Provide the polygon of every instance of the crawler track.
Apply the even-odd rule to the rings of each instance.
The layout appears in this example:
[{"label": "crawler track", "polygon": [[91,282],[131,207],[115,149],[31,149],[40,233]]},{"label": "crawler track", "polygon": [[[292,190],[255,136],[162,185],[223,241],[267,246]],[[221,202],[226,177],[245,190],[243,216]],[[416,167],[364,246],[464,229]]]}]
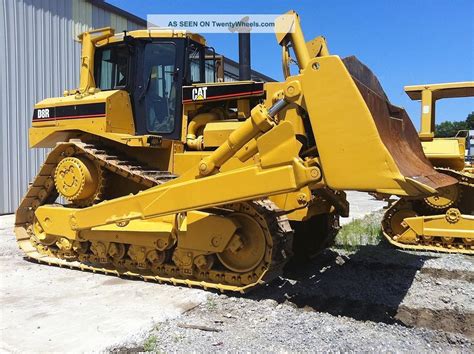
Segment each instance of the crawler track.
[{"label": "crawler track", "polygon": [[[427,204],[422,201],[401,198],[390,206],[387,210],[382,221],[382,227],[383,233],[388,242],[397,247],[404,249],[418,251],[428,251],[454,253],[474,254],[474,245],[468,243],[461,238],[456,238],[448,241],[440,237],[434,237],[430,239],[421,238],[418,244],[408,244],[400,242],[396,240],[396,235],[391,226],[391,220],[398,211],[402,209],[412,209],[418,216],[426,216],[443,214],[448,210],[430,208]],[[474,177],[468,173],[465,173],[445,168],[437,168],[438,171],[458,179],[461,192],[460,197],[453,206],[459,208],[460,212],[465,215],[474,215]]]},{"label": "crawler track", "polygon": [[177,177],[167,171],[161,171],[145,167],[135,160],[124,157],[108,149],[78,141],[72,141],[67,143],[61,143],[51,152],[28,190],[17,211],[15,225],[15,231],[19,247],[23,250],[27,257],[41,263],[74,269],[135,278],[139,278],[145,281],[155,281],[225,291],[245,292],[260,284],[271,281],[280,274],[291,253],[292,236],[293,232],[286,217],[280,215],[279,211],[273,203],[267,200],[230,204],[214,211],[218,214],[227,214],[233,212],[245,213],[257,220],[268,236],[265,257],[257,267],[246,273],[237,273],[226,270],[217,262],[209,271],[199,271],[188,277],[169,258],[158,267],[149,264],[148,268],[127,267],[130,261],[118,264],[111,259],[98,263],[90,249],[70,251],[67,255],[57,249],[54,245],[50,246],[41,245],[36,241],[33,229],[34,211],[42,205],[55,203],[58,197],[53,178],[55,168],[59,161],[65,157],[74,156],[86,157],[98,164],[109,174],[116,174],[146,189],[171,180]]}]

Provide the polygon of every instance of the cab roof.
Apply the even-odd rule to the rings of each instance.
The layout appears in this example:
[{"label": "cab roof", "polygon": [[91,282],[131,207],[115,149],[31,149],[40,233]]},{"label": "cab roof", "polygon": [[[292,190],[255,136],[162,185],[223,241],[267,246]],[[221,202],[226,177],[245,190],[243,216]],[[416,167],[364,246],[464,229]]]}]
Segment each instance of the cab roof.
[{"label": "cab roof", "polygon": [[[127,35],[136,38],[189,38],[203,45],[206,45],[206,41],[204,37],[198,34],[192,33],[188,31],[183,30],[179,30],[164,28],[149,28],[149,29],[126,31]],[[96,43],[98,47],[108,44],[122,42],[124,37],[124,32],[119,32],[121,33],[117,33],[113,36]]]},{"label": "cab roof", "polygon": [[404,89],[408,96],[413,100],[421,100],[422,91],[427,90],[432,91],[435,99],[449,98],[468,97],[474,97],[474,80],[469,82],[453,82],[449,83],[429,84],[421,85],[405,86]]}]

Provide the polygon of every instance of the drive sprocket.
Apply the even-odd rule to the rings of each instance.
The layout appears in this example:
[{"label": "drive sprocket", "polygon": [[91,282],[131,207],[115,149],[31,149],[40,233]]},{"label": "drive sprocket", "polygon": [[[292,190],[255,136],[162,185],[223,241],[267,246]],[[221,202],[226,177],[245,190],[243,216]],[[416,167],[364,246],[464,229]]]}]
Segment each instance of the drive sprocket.
[{"label": "drive sprocket", "polygon": [[[56,189],[60,195],[77,206],[84,207],[92,205],[95,201],[99,200],[104,188],[104,180],[102,168],[95,162],[84,156],[67,156],[60,160],[56,167],[54,175],[54,180]],[[64,152],[67,154],[68,150]]]}]

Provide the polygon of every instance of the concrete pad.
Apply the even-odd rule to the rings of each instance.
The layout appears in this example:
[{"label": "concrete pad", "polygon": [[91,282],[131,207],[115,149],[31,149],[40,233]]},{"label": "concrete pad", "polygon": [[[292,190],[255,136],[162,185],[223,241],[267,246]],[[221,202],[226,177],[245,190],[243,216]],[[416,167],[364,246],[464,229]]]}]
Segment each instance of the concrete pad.
[{"label": "concrete pad", "polygon": [[367,193],[363,192],[350,191],[346,191],[348,201],[350,205],[350,216],[346,218],[340,217],[340,224],[343,225],[349,223],[355,219],[360,219],[367,215],[376,211],[382,210],[388,203],[384,201],[377,200],[373,197]]},{"label": "concrete pad", "polygon": [[17,248],[13,231],[14,215],[0,216],[0,351],[69,352],[102,351],[111,346],[129,346],[144,339],[155,323],[175,317],[205,301],[207,297],[206,291],[123,279],[116,277],[90,273],[37,264],[24,260],[21,253]]}]

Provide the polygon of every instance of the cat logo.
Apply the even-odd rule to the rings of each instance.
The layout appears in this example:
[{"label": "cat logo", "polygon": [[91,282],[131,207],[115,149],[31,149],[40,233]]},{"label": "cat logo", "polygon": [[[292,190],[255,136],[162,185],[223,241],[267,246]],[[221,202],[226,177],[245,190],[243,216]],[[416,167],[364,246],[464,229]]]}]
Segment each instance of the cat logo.
[{"label": "cat logo", "polygon": [[193,88],[192,91],[192,99],[193,101],[200,100],[205,100],[207,97],[207,87],[200,87],[198,88]]}]

